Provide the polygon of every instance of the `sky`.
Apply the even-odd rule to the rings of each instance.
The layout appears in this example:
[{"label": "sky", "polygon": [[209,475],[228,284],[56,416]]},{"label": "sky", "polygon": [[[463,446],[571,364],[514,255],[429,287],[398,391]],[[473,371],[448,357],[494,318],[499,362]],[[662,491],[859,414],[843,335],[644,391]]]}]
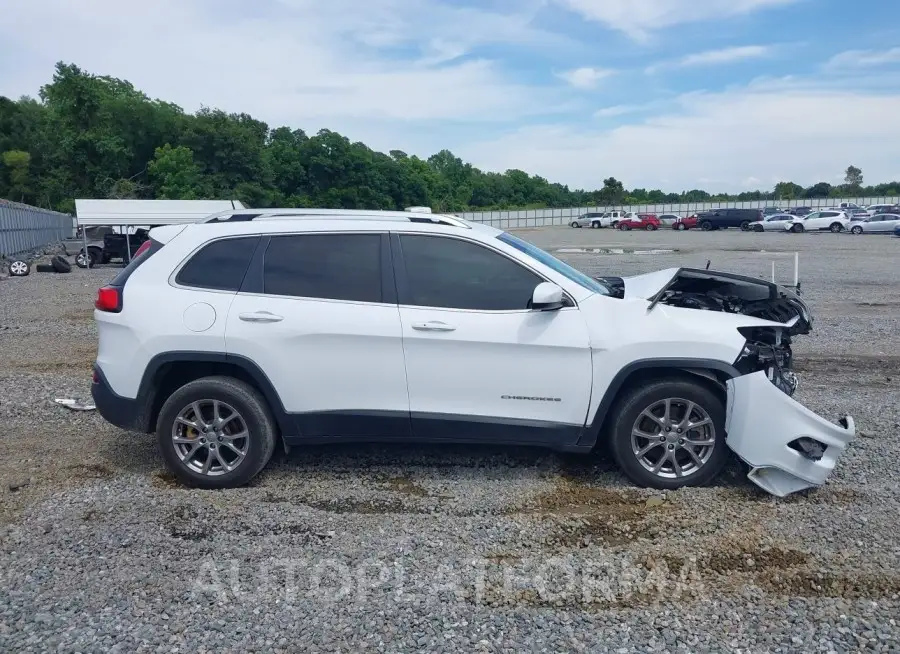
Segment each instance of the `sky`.
[{"label": "sky", "polygon": [[248,113],[274,127],[285,125],[312,133],[326,127],[382,151],[397,149],[424,157],[445,148],[482,169],[498,171],[517,168],[575,188],[597,189],[611,175],[631,188],[725,192],[773,188],[777,181],[841,183],[848,164],[862,168],[867,185],[900,179],[900,3],[895,0],[405,0],[28,0],[0,0],[0,96],[36,95],[60,59],[93,73],[125,78],[152,97],[175,102],[191,112],[203,106]]}]

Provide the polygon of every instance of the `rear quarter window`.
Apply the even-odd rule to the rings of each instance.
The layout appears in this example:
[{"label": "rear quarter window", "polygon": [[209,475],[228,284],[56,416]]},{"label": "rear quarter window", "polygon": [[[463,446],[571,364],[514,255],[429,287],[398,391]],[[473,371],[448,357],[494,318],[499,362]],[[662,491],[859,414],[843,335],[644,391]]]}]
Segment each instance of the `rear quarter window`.
[{"label": "rear quarter window", "polygon": [[193,255],[177,274],[175,281],[178,285],[196,288],[237,292],[240,288],[259,240],[258,236],[219,239],[208,243]]}]

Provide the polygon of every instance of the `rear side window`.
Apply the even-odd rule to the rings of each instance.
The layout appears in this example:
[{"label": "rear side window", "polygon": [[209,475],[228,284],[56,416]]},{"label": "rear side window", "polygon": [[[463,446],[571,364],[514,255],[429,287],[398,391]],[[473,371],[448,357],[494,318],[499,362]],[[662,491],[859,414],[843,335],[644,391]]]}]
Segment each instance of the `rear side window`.
[{"label": "rear side window", "polygon": [[259,240],[259,236],[220,239],[209,243],[196,253],[180,270],[175,280],[179,285],[214,290],[232,291],[238,292]]},{"label": "rear side window", "polygon": [[265,293],[285,296],[382,303],[381,234],[308,234],[272,237],[265,255],[263,279]]}]

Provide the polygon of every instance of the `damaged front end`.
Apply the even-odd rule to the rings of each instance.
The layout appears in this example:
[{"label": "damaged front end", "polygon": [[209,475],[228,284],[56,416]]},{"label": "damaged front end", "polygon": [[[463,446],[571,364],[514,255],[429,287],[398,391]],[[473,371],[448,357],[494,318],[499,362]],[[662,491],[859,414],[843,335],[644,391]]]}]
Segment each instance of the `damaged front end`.
[{"label": "damaged front end", "polygon": [[760,279],[715,271],[679,268],[627,278],[603,277],[597,278],[612,290],[613,295],[622,298],[643,298],[649,300],[648,312],[660,305],[746,315],[766,322],[754,321],[754,326],[737,328],[747,342],[732,365],[739,375],[727,381],[726,443],[750,468],[748,478],[768,492],[781,497],[793,492],[823,484],[833,469],[837,460],[856,435],[852,417],[844,416],[835,424],[820,417],[793,399],[798,383],[793,367],[792,337],[810,333],[813,321],[808,307],[796,291]]}]

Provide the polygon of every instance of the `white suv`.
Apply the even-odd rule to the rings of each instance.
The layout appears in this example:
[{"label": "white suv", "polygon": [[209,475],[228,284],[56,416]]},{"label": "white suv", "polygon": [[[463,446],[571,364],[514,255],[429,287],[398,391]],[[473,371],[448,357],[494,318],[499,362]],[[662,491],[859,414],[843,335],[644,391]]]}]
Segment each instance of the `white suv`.
[{"label": "white suv", "polygon": [[233,487],[249,481],[266,465],[279,439],[284,447],[342,440],[422,441],[526,444],[584,453],[606,444],[626,475],[637,485],[671,489],[710,482],[722,469],[731,448],[750,466],[750,479],[777,496],[823,483],[855,433],[852,418],[842,418],[840,426],[818,417],[790,397],[797,385],[791,369],[791,336],[810,331],[812,321],[805,303],[791,291],[757,279],[702,270],[672,269],[630,278],[590,278],[520,238],[491,227],[431,213],[289,209],[225,213],[203,223],[155,228],[137,257],[96,297],[99,349],[91,390],[99,412],[109,421],[128,430],[156,433],[166,463],[183,482],[207,488]]}]

